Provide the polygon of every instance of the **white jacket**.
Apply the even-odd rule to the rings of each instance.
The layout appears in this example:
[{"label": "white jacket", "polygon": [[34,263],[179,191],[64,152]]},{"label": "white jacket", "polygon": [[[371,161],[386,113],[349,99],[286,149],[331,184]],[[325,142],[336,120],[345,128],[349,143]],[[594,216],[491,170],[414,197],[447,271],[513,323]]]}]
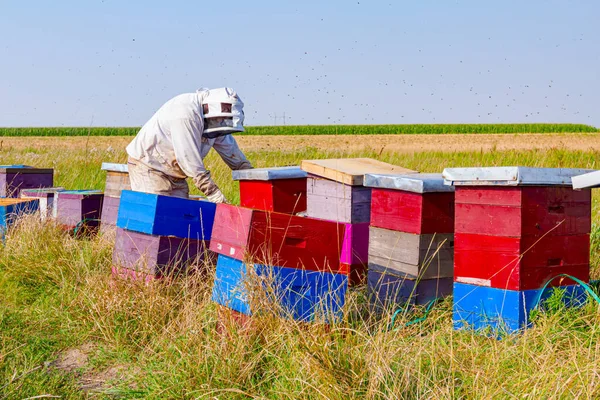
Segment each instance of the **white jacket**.
[{"label": "white jacket", "polygon": [[204,127],[202,109],[202,97],[204,92],[198,92],[179,95],[166,102],[151,118],[142,128],[126,149],[129,156],[151,168],[176,178],[192,177],[197,187],[203,181],[210,180],[210,175],[204,165],[203,160],[207,155],[211,148],[214,148],[228,166],[233,170],[252,168],[251,164],[246,158],[232,135],[227,135],[213,139],[209,139],[202,136]]}]

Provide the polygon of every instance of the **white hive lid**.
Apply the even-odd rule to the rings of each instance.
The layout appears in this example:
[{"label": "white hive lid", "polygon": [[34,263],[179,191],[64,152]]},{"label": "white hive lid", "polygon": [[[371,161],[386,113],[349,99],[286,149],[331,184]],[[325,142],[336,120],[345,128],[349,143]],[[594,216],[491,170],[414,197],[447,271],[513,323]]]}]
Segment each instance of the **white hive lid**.
[{"label": "white hive lid", "polygon": [[580,175],[590,171],[585,169],[549,168],[541,168],[521,167],[518,166],[514,167],[450,168],[444,169],[443,176],[447,185],[462,186],[539,186],[572,186],[571,177]]}]

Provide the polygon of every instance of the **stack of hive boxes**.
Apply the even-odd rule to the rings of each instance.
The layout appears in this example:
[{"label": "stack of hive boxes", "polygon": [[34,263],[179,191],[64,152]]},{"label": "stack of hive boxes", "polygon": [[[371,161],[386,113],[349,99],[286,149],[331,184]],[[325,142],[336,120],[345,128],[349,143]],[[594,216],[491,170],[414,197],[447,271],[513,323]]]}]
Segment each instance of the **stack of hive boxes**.
[{"label": "stack of hive boxes", "polygon": [[190,263],[203,261],[209,255],[207,251],[213,228],[216,205],[206,201],[187,199],[122,190],[117,222],[117,228],[113,259],[113,275],[148,281],[154,279],[174,276],[181,273],[187,272],[186,268]]},{"label": "stack of hive boxes", "polygon": [[101,215],[101,231],[104,232],[112,231],[116,228],[116,224],[118,213],[121,194],[122,190],[131,190],[127,164],[103,163],[101,169],[107,171],[105,186],[103,203]]},{"label": "stack of hive boxes", "polygon": [[[453,318],[456,328],[470,327],[477,329],[489,327],[513,332],[529,325],[528,315],[539,299],[549,295],[551,291],[541,291],[548,281],[563,274],[571,275],[585,282],[589,282],[589,237],[591,226],[591,194],[589,190],[575,191],[571,185],[571,177],[582,174],[586,170],[513,167],[455,168],[443,170],[444,179],[456,186],[455,239],[455,270]],[[583,288],[566,277],[551,280],[550,285],[564,287],[569,303],[580,301]]]},{"label": "stack of hive boxes", "polygon": [[351,285],[362,283],[366,277],[368,258],[369,234],[369,227],[371,208],[371,189],[363,185],[364,174],[370,173],[393,174],[412,173],[416,172],[401,167],[366,158],[349,159],[303,160],[300,168],[309,173],[307,184],[307,216],[314,218],[338,222],[345,225],[346,236],[343,250],[341,254],[341,262],[349,272]]},{"label": "stack of hive boxes", "polygon": [[372,188],[369,251],[368,287],[371,301],[376,311],[400,304],[424,304],[452,293],[453,274],[454,218],[454,187],[445,185],[441,174],[418,174],[400,175],[366,174],[364,182],[365,186]]},{"label": "stack of hive boxes", "polygon": [[104,195],[101,191],[95,190],[68,190],[64,191],[60,191],[56,193],[56,222],[65,229],[79,235],[84,234],[92,234],[97,232],[100,225],[100,220]]},{"label": "stack of hive boxes", "polygon": [[53,169],[48,169],[36,168],[24,165],[5,165],[0,167],[0,198],[18,198],[22,190],[29,189],[48,188],[53,186]]},{"label": "stack of hive boxes", "polygon": [[[213,296],[213,300],[223,308],[229,308],[229,315],[240,321],[247,321],[247,315],[258,312],[262,306],[276,304],[283,315],[307,322],[322,317],[329,319],[339,316],[344,302],[348,278],[348,268],[339,261],[345,235],[345,228],[336,223],[294,216],[292,214],[304,211],[306,207],[306,173],[298,167],[281,167],[233,171],[233,178],[240,181],[240,200],[243,207],[219,205],[217,209],[216,225],[210,249],[219,254]],[[270,293],[269,300],[265,302],[259,299],[265,292]],[[248,288],[257,281],[263,282],[260,288]]]},{"label": "stack of hive boxes", "polygon": [[255,210],[220,203],[217,207],[215,223],[210,249],[219,254],[213,291],[213,302],[243,314],[250,315],[275,307],[284,315],[302,321],[311,321],[322,318],[330,320],[339,316],[344,303],[348,277],[340,261],[340,251],[344,236],[344,226],[336,223],[280,213]]}]

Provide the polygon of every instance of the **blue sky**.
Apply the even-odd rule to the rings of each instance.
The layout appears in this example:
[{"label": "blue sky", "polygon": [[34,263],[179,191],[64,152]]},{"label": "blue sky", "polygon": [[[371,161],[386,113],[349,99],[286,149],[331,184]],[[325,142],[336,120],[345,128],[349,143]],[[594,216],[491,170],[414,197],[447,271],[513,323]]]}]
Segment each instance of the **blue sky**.
[{"label": "blue sky", "polygon": [[78,0],[32,1],[0,0],[0,126],[134,126],[143,124],[160,105],[176,94],[194,91],[200,87],[232,86],[246,102],[246,125],[284,124],[290,124],[423,123],[547,122],[573,122],[600,125],[600,30],[598,1],[509,0],[315,1],[290,2],[274,1],[243,1],[211,2],[184,0],[158,1]]}]

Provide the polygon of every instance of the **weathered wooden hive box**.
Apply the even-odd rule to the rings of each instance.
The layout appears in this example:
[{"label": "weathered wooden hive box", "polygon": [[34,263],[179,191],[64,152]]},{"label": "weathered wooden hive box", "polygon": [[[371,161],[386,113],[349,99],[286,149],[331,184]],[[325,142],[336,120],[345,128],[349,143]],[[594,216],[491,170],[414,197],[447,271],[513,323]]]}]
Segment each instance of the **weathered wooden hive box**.
[{"label": "weathered wooden hive box", "polygon": [[454,227],[454,187],[444,185],[442,174],[366,174],[364,180],[364,185],[372,189],[371,222],[369,241],[369,255],[368,290],[375,309],[385,308],[403,303],[414,304],[425,304],[435,299],[451,294],[453,277]]},{"label": "weathered wooden hive box", "polygon": [[301,321],[310,322],[318,321],[330,322],[341,317],[348,285],[348,276],[344,274],[285,267],[269,266],[258,264],[247,264],[243,261],[219,254],[218,258],[215,282],[213,288],[212,300],[218,304],[247,315],[263,312],[276,312],[282,316]]},{"label": "weathered wooden hive box", "polygon": [[[525,315],[516,312],[527,309],[527,301],[512,302],[515,307],[498,308],[495,313],[475,305],[483,301],[492,304],[504,294],[507,299],[526,299],[530,296],[537,296],[544,285],[559,286],[575,292],[580,289],[572,288],[575,282],[565,277],[552,279],[562,274],[568,274],[585,282],[589,282],[589,236],[591,228],[591,194],[590,190],[574,191],[570,178],[588,171],[577,169],[508,167],[468,168],[446,169],[443,174],[446,181],[456,187],[455,232],[454,320],[457,328],[469,325],[477,328],[507,324],[512,332],[526,325]],[[455,294],[458,292],[470,293],[466,299]]]},{"label": "weathered wooden hive box", "polygon": [[29,189],[25,189],[20,192],[20,197],[24,199],[38,199],[39,203],[40,216],[42,220],[46,220],[48,218],[56,218],[57,212],[57,193],[66,190],[61,187],[51,187],[53,188]]},{"label": "weathered wooden hive box", "polygon": [[102,163],[101,169],[106,171],[106,177],[104,195],[111,197],[120,197],[122,190],[131,190],[131,186],[129,176],[127,164],[107,163]]},{"label": "weathered wooden hive box", "polygon": [[131,190],[127,164],[106,163],[102,163],[101,169],[106,171],[106,176],[103,206],[101,216],[102,214],[101,232],[107,232],[116,228],[121,192],[124,190]]},{"label": "weathered wooden hive box", "polygon": [[27,189],[44,188],[53,186],[53,169],[37,168],[24,165],[4,165],[0,167],[0,197],[5,197],[18,198],[21,190]]},{"label": "weathered wooden hive box", "polygon": [[100,219],[104,194],[100,191],[94,190],[67,190],[58,192],[56,197],[57,207],[56,222],[66,229],[71,230],[77,229],[87,233],[92,233],[96,231],[100,225]]},{"label": "weathered wooden hive box", "polygon": [[416,172],[401,167],[366,158],[352,159],[303,160],[300,167],[309,174],[307,184],[307,215],[311,217],[348,223],[366,223],[370,222],[371,196],[371,189],[363,186],[363,176],[368,173],[407,173]]},{"label": "weathered wooden hive box", "polygon": [[117,220],[117,232],[113,257],[113,275],[140,280],[155,279],[165,277],[173,277],[181,273],[189,273],[189,264],[194,263],[202,268],[206,259],[212,255],[208,250],[212,234],[215,216],[216,205],[207,201],[187,199],[123,190],[121,194]]},{"label": "weathered wooden hive box", "polygon": [[39,206],[39,199],[26,199],[4,198],[0,198],[0,238],[4,238],[5,233],[9,226],[11,226],[20,215],[33,213],[37,211]]},{"label": "weathered wooden hive box", "polygon": [[306,210],[306,181],[307,173],[303,171],[298,167],[290,167],[264,168],[232,171],[233,180],[239,181],[240,193],[240,205],[244,207],[282,213],[295,214]]}]

